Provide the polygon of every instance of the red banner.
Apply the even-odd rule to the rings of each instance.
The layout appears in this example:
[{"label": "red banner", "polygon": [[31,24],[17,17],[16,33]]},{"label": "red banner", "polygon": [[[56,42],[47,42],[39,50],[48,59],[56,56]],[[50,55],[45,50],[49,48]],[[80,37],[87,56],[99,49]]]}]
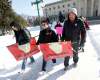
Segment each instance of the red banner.
[{"label": "red banner", "polygon": [[18,49],[18,45],[16,44],[12,44],[14,45],[7,46],[8,50],[10,51],[17,61],[21,60],[25,58],[30,57],[35,54],[39,52],[40,51],[37,45],[36,46],[36,42],[35,38],[31,38],[30,43],[30,45],[31,49],[29,53],[25,54],[22,50]]},{"label": "red banner", "polygon": [[71,42],[56,42],[54,43],[40,44],[40,48],[43,53],[43,56],[46,61],[53,59],[60,58],[68,56],[72,56],[73,54],[72,46]]}]

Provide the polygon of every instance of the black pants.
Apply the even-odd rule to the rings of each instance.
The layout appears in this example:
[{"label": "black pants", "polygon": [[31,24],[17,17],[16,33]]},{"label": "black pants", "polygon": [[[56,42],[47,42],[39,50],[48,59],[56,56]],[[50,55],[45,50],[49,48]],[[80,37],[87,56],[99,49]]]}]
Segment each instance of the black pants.
[{"label": "black pants", "polygon": [[[42,71],[46,71],[46,67],[47,61],[46,62],[43,58],[42,70]],[[56,63],[56,59],[52,59],[52,62],[55,63]]]},{"label": "black pants", "polygon": [[[78,50],[79,42],[74,42],[72,43],[73,49],[73,59],[74,63],[77,63],[79,59],[78,54]],[[70,57],[68,55],[66,58],[65,56],[64,65],[65,67],[69,66],[69,61]]]}]

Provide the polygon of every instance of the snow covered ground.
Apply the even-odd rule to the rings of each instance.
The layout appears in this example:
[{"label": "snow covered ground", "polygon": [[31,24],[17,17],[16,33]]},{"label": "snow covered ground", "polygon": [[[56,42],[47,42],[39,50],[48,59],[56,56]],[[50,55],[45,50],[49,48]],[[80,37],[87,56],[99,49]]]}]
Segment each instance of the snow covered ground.
[{"label": "snow covered ground", "polygon": [[99,54],[100,50],[100,25],[99,24],[97,25],[92,25],[90,32],[89,30],[89,35],[91,38],[92,43],[96,50],[99,58],[100,58],[100,52]]},{"label": "snow covered ground", "polygon": [[[80,56],[79,62],[76,68],[71,67],[70,70],[66,71],[63,70],[64,66],[63,63],[64,59],[57,59],[57,63],[55,64],[53,64],[50,60],[48,63],[46,69],[47,67],[47,71],[46,74],[40,74],[42,65],[42,53],[40,52],[32,57],[36,58],[35,59],[35,63],[31,64],[33,65],[28,65],[28,63],[27,62],[27,67],[25,73],[20,75],[20,74],[17,73],[19,72],[21,67],[21,63],[22,61],[17,62],[9,51],[6,47],[8,45],[15,43],[15,39],[14,39],[13,35],[9,35],[3,36],[0,37],[0,80],[100,80],[100,63],[99,59],[100,55],[99,51],[100,43],[100,25],[92,25],[91,28],[92,29],[88,31],[87,36],[87,41],[85,47],[85,51],[84,53],[82,52],[79,53],[79,58]],[[32,28],[30,29],[32,36],[35,36],[39,34],[39,26],[36,30],[36,28],[34,29]],[[70,67],[73,62],[71,58],[70,63]],[[29,60],[28,61],[29,63]]]}]

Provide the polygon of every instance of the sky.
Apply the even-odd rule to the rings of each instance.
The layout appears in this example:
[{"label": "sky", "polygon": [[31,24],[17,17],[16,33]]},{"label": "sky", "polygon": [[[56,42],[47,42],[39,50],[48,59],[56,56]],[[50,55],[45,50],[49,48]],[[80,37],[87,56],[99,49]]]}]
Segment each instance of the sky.
[{"label": "sky", "polygon": [[[12,0],[12,7],[14,11],[18,14],[22,14],[21,15],[23,14],[33,16],[38,16],[37,11],[36,5],[33,5],[32,7],[31,2],[37,1],[35,0]],[[42,6],[45,4],[50,3],[52,3],[56,1],[60,1],[58,0],[44,0],[44,2],[39,5],[40,11],[40,15],[43,16]]]}]

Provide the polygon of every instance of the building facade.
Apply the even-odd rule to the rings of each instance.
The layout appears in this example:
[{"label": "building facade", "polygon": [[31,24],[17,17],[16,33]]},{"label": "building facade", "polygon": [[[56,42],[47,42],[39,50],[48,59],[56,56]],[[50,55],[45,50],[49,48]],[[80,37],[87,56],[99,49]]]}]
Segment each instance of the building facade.
[{"label": "building facade", "polygon": [[100,7],[99,3],[100,5],[100,0],[71,0],[63,1],[64,0],[56,2],[55,3],[47,4],[43,7],[43,13],[45,17],[52,16],[57,16],[58,15],[60,11],[64,14],[67,14],[69,9],[72,7],[73,7],[77,8],[78,12],[78,16],[90,17],[95,16],[100,16]]}]

